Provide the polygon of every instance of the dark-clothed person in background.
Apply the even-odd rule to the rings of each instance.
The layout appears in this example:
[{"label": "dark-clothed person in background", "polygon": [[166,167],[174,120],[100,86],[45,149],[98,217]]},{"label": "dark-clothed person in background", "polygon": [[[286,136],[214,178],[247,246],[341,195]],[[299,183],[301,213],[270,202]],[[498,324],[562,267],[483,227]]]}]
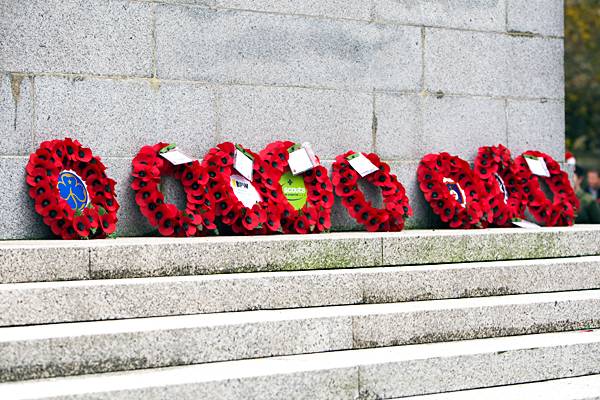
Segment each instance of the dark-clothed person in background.
[{"label": "dark-clothed person in background", "polygon": [[588,187],[586,191],[591,194],[595,201],[600,199],[600,175],[599,171],[595,170],[590,170],[587,174]]},{"label": "dark-clothed person in background", "polygon": [[[595,224],[600,223],[600,206],[591,193],[585,192],[582,188],[582,183],[585,176],[585,172],[583,168],[576,165],[573,180],[573,187],[580,202],[580,208],[576,217],[575,223],[586,224]],[[588,180],[590,175],[591,171],[588,174]]]}]

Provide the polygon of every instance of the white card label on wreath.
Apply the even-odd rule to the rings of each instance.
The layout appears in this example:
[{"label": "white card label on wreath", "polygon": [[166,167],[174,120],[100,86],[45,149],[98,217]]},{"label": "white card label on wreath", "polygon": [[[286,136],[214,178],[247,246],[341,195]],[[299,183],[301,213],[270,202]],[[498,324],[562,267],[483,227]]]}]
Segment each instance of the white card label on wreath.
[{"label": "white card label on wreath", "polygon": [[305,141],[300,148],[294,149],[294,147],[290,148],[292,150],[289,155],[288,164],[293,175],[297,175],[312,169],[319,165],[319,164],[309,143]]},{"label": "white card label on wreath", "polygon": [[236,148],[235,152],[234,161],[234,168],[244,177],[248,180],[252,182],[253,170],[253,164],[254,160],[248,155],[244,152],[237,148]]},{"label": "white card label on wreath", "polygon": [[239,175],[231,175],[230,180],[230,184],[236,197],[240,200],[245,207],[250,208],[255,204],[262,200],[259,193],[254,187],[250,181],[244,177]]},{"label": "white card label on wreath", "polygon": [[541,228],[541,226],[529,221],[518,218],[514,218],[510,221],[515,225],[524,228],[530,229]]},{"label": "white card label on wreath", "polygon": [[176,148],[174,148],[166,152],[161,153],[160,155],[174,165],[178,165],[188,163],[196,160],[187,155]]},{"label": "white card label on wreath", "polygon": [[551,176],[544,159],[543,158],[529,155],[524,155],[525,160],[527,163],[532,173],[539,176],[549,177]]},{"label": "white card label on wreath", "polygon": [[378,171],[378,167],[377,167],[366,157],[361,153],[356,153],[347,157],[348,161],[352,167],[354,169],[363,177],[364,177],[374,172]]}]

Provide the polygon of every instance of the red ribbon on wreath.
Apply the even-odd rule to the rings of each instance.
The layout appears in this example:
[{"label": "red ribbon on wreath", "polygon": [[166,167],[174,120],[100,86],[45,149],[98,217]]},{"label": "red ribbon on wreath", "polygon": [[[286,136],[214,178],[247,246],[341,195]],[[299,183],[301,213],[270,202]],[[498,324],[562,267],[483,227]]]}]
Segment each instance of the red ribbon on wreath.
[{"label": "red ribbon on wreath", "polygon": [[[216,228],[214,221],[215,216],[212,207],[213,199],[206,187],[208,176],[197,160],[184,164],[174,165],[159,155],[172,146],[167,143],[158,143],[152,146],[144,146],[134,158],[132,164],[132,174],[134,178],[131,186],[135,193],[135,200],[139,207],[142,214],[153,227],[157,227],[160,235],[181,237],[201,235]],[[171,176],[181,182],[186,196],[186,210],[179,210],[175,204],[165,203],[164,196],[160,189],[160,181],[163,176]]]},{"label": "red ribbon on wreath", "polygon": [[432,208],[433,212],[439,216],[443,222],[448,223],[451,228],[478,228],[485,227],[492,220],[492,213],[488,201],[487,193],[483,183],[472,170],[467,162],[456,156],[455,157],[445,152],[437,154],[428,154],[420,161],[417,172],[418,181],[425,198]]},{"label": "red ribbon on wreath", "polygon": [[119,206],[115,193],[115,181],[107,177],[106,170],[99,157],[93,155],[90,149],[82,146],[77,140],[66,138],[62,140],[54,140],[43,142],[37,150],[31,154],[26,169],[27,176],[26,181],[30,187],[29,194],[34,200],[36,212],[43,217],[44,223],[49,226],[54,234],[64,239],[81,239],[102,238],[113,235],[115,231]]},{"label": "red ribbon on wreath", "polygon": [[[272,167],[273,173],[269,176],[273,182],[277,183],[275,191],[277,192],[275,200],[279,210],[282,233],[313,233],[322,232],[331,228],[331,209],[334,202],[333,187],[326,168],[320,165],[303,173],[300,177],[294,178],[288,168],[289,151],[296,143],[289,141],[277,141],[266,146],[260,153],[261,158]],[[286,199],[281,182],[283,176],[290,180],[299,179],[304,186],[303,192],[307,200],[302,204],[303,197],[298,202],[298,208],[294,207],[291,202]],[[264,175],[256,178],[260,182],[265,179]]]},{"label": "red ribbon on wreath", "polygon": [[[224,142],[209,150],[202,163],[208,175],[208,191],[215,200],[215,209],[216,215],[224,225],[230,226],[234,233],[253,234],[264,234],[278,231],[280,227],[280,217],[277,202],[281,200],[278,196],[278,183],[275,179],[277,172],[257,154],[239,145],[235,145],[230,142]],[[253,158],[253,178],[251,182],[238,175],[234,168],[236,148]],[[251,191],[255,189],[259,197],[254,204],[246,206],[236,195],[232,185],[239,189]]]},{"label": "red ribbon on wreath", "polygon": [[528,177],[523,175],[521,170],[517,169],[510,152],[505,146],[500,144],[496,146],[483,146],[479,148],[477,156],[474,163],[474,169],[475,173],[482,181],[488,195],[488,199],[493,217],[493,223],[498,226],[510,226],[513,218],[523,218],[527,204],[527,198],[523,190],[523,183]]},{"label": "red ribbon on wreath", "polygon": [[[559,163],[547,154],[539,151],[530,151],[525,152],[514,160],[518,171],[523,177],[523,191],[527,198],[528,209],[537,221],[537,222],[546,226],[568,226],[573,225],[576,211],[579,209],[579,201],[570,183],[567,173],[561,170]],[[531,171],[525,159],[526,156],[538,157],[543,159],[551,176],[547,177],[540,176],[553,194],[553,198],[549,199],[541,188],[540,183],[536,176]]]},{"label": "red ribbon on wreath", "polygon": [[361,177],[358,172],[353,169],[347,157],[357,153],[350,151],[337,156],[332,168],[332,180],[335,190],[335,194],[341,197],[341,202],[355,220],[366,227],[368,231],[401,231],[404,227],[405,219],[413,214],[404,188],[395,175],[391,174],[389,165],[384,162],[374,153],[362,153],[378,170],[363,177],[366,181],[381,189],[384,208],[380,209],[372,206],[371,202],[367,201],[364,195],[358,186],[358,182]]}]

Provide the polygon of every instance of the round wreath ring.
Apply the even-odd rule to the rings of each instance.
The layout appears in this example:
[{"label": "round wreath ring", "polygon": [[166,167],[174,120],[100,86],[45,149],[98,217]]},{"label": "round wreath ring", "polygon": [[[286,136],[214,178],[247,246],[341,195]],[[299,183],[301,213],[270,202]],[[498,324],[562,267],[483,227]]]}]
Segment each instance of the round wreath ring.
[{"label": "round wreath ring", "polygon": [[467,162],[456,156],[444,152],[437,154],[428,154],[420,161],[417,172],[418,181],[425,198],[431,206],[434,213],[440,216],[441,220],[453,228],[480,228],[486,226],[492,216],[485,188],[481,180],[474,173]]},{"label": "round wreath ring", "polygon": [[497,146],[484,146],[479,148],[474,167],[475,174],[481,179],[488,195],[489,204],[492,212],[493,223],[498,226],[510,226],[512,218],[524,218],[524,215],[527,203],[527,198],[523,190],[524,175],[517,169],[510,152],[505,146],[500,144]]},{"label": "round wreath ring", "polygon": [[[132,164],[132,174],[134,178],[131,186],[135,193],[135,200],[139,207],[142,214],[149,222],[153,226],[158,228],[158,232],[163,236],[195,236],[204,234],[209,230],[216,229],[214,222],[214,212],[211,208],[212,204],[212,198],[206,187],[208,177],[198,161],[191,162],[175,166],[159,155],[175,146],[164,143],[158,143],[152,146],[144,146],[134,158]],[[180,181],[186,194],[187,201],[185,210],[179,210],[175,204],[165,203],[164,196],[160,189],[160,182],[162,176],[171,176]]]},{"label": "round wreath ring", "polygon": [[274,199],[277,203],[279,210],[281,225],[281,232],[286,233],[312,233],[322,232],[331,228],[331,209],[334,203],[333,187],[326,168],[320,165],[302,174],[307,193],[307,202],[300,210],[296,210],[286,199],[282,187],[279,183],[282,175],[288,170],[289,151],[296,143],[289,141],[277,141],[270,144],[259,153],[261,157],[274,171],[273,175],[268,175],[276,184],[276,195]]},{"label": "round wreath ring", "polygon": [[404,228],[405,219],[413,214],[404,188],[395,175],[391,174],[389,165],[384,162],[374,153],[361,153],[380,170],[364,176],[366,181],[381,189],[383,200],[384,209],[375,208],[365,197],[358,186],[358,180],[362,177],[351,167],[347,157],[357,153],[349,151],[341,155],[337,156],[332,168],[332,181],[337,195],[341,197],[341,202],[355,220],[366,227],[368,231],[400,231]]},{"label": "round wreath ring", "polygon": [[[527,197],[527,204],[530,212],[539,223],[548,226],[571,226],[574,222],[575,214],[579,206],[579,201],[570,183],[567,173],[561,170],[560,165],[551,157],[547,154],[537,151],[527,151],[515,159],[515,163],[519,173],[524,177],[523,180],[524,185],[523,190]],[[530,156],[543,158],[550,173],[550,177],[541,177],[547,185],[553,195],[552,201],[547,197],[542,189],[536,176],[532,174],[525,159],[526,156]]]},{"label": "round wreath ring", "polygon": [[[215,211],[216,215],[224,225],[229,225],[234,233],[253,234],[264,234],[278,231],[280,227],[280,216],[276,201],[282,200],[278,197],[277,188],[278,183],[274,178],[276,172],[271,166],[264,162],[260,156],[241,146],[228,142],[224,142],[209,150],[202,163],[208,175],[208,190],[215,202]],[[247,154],[254,158],[252,186],[262,195],[262,199],[251,207],[246,207],[236,196],[231,186],[231,175],[236,174],[234,167],[236,147]]]},{"label": "round wreath ring", "polygon": [[[62,140],[54,140],[43,142],[35,152],[31,154],[26,169],[27,176],[26,181],[30,187],[29,194],[34,200],[36,212],[42,216],[45,224],[49,226],[54,234],[64,239],[84,239],[112,237],[116,228],[118,205],[115,193],[115,181],[107,177],[105,172],[106,168],[101,162],[99,157],[93,155],[90,149],[82,146],[77,140],[66,138]],[[61,192],[66,198],[61,197]]]}]

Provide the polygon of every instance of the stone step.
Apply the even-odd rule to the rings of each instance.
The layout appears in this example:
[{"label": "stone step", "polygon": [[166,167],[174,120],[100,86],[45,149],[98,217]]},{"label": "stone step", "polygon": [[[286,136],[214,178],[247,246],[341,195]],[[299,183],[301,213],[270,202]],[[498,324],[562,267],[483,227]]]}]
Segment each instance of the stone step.
[{"label": "stone step", "polygon": [[470,390],[428,395],[404,397],[402,400],[514,400],[600,400],[600,375],[589,375],[572,378],[568,378],[539,382]]},{"label": "stone step", "polygon": [[370,303],[384,303],[453,298],[592,289],[600,289],[600,256],[506,261],[329,270],[272,272],[146,278],[20,283],[0,285],[0,326],[37,324],[207,313]]},{"label": "stone step", "polygon": [[477,388],[573,377],[600,373],[600,331],[578,331],[404,346],[287,356],[115,373],[19,382],[0,384],[0,397],[4,400],[52,398],[57,399],[108,399],[112,400],[195,399],[327,400],[386,399]]},{"label": "stone step", "polygon": [[600,327],[600,289],[575,292],[565,292],[384,304],[340,306],[179,316],[0,328],[0,378],[5,381],[171,366],[262,357],[459,340],[571,330]]},{"label": "stone step", "polygon": [[158,238],[121,238],[113,240],[71,241],[0,241],[0,283],[117,278],[293,270],[301,270],[446,263],[600,255],[600,225],[580,225],[582,226],[531,229],[511,228],[475,230],[411,230],[395,233],[348,232],[313,235],[283,235],[256,237]]}]

